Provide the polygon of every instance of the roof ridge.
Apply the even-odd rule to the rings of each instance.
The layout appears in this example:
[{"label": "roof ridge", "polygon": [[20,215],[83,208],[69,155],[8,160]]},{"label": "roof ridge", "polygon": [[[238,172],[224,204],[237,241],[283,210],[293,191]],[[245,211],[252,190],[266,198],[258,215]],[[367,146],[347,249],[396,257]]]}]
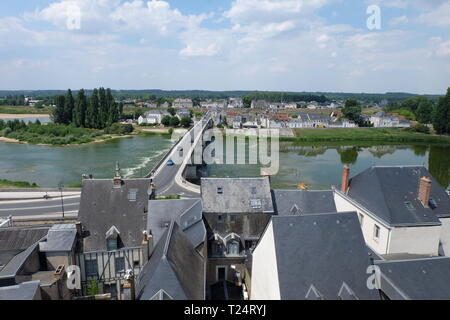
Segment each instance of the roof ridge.
[{"label": "roof ridge", "polygon": [[444,256],[430,256],[432,257],[416,258],[418,259],[411,258],[407,259],[389,260],[375,260],[378,264],[382,264],[398,262],[409,262],[424,261],[439,260],[450,259],[450,257]]}]

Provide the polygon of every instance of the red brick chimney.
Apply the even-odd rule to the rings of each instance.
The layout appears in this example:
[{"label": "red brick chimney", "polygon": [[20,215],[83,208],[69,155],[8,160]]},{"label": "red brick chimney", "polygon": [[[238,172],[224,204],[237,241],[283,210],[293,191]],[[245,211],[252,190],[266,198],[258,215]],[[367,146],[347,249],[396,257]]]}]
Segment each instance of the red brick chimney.
[{"label": "red brick chimney", "polygon": [[341,187],[341,191],[345,193],[348,191],[349,179],[350,172],[350,168],[348,164],[345,164],[343,168],[342,179]]},{"label": "red brick chimney", "polygon": [[418,198],[426,209],[427,208],[429,207],[429,203],[431,190],[431,185],[432,181],[430,178],[426,177],[422,177],[420,180],[419,185],[419,189]]}]

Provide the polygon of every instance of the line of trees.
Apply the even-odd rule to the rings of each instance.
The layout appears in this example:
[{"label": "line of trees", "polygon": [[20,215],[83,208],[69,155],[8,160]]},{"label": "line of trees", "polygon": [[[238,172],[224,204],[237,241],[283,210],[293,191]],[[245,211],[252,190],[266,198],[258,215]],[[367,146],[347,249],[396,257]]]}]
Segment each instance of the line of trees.
[{"label": "line of trees", "polygon": [[110,89],[98,88],[100,89],[94,89],[90,96],[86,95],[84,88],[78,91],[76,98],[74,98],[71,89],[68,89],[66,95],[60,95],[56,97],[56,106],[52,114],[52,118],[55,123],[60,124],[73,125],[77,127],[82,127],[96,129],[103,129],[108,127],[119,120],[123,111],[123,105],[116,103],[114,98]]}]

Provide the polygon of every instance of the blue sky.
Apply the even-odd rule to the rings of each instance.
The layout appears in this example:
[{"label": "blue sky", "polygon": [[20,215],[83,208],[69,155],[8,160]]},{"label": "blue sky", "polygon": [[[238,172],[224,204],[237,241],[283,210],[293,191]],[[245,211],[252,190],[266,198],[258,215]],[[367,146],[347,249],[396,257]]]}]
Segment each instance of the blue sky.
[{"label": "blue sky", "polygon": [[[116,89],[144,89],[271,90],[294,91],[379,92],[444,93],[450,84],[450,0],[175,0],[2,0],[0,7],[0,90],[21,89],[72,89],[106,86]],[[381,29],[372,30],[367,27],[367,8],[376,4],[381,10]]]}]

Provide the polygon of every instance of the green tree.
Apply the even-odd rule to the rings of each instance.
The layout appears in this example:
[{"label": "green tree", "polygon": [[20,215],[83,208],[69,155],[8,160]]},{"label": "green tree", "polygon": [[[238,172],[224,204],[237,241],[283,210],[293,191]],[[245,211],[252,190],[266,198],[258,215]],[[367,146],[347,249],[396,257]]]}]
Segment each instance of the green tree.
[{"label": "green tree", "polygon": [[98,90],[94,89],[87,107],[86,113],[86,117],[85,121],[88,128],[99,128],[99,123],[98,125],[99,117],[99,103]]},{"label": "green tree", "polygon": [[86,120],[86,113],[88,104],[84,89],[82,89],[78,91],[77,99],[73,113],[72,120],[73,118],[73,124],[77,127],[85,127],[86,125],[85,118]]},{"label": "green tree", "polygon": [[99,114],[98,125],[98,129],[104,129],[106,126],[108,119],[108,104],[106,96],[106,92],[104,88],[99,88]]},{"label": "green tree", "polygon": [[87,293],[88,296],[93,296],[98,295],[100,291],[99,292],[98,281],[95,279],[91,279],[88,284],[86,293]]},{"label": "green tree", "polygon": [[176,114],[176,110],[173,108],[171,107],[166,110],[172,115],[170,116],[175,116]]},{"label": "green tree", "polygon": [[180,122],[181,126],[185,128],[186,128],[190,127],[191,123],[191,118],[187,117],[183,117]]},{"label": "green tree", "polygon": [[119,113],[119,109],[117,104],[113,96],[110,88],[109,87],[106,91],[107,111],[108,116],[107,119],[107,124],[108,126],[118,121],[120,116]]},{"label": "green tree", "polygon": [[161,123],[165,126],[170,126],[171,118],[170,116],[164,116],[162,119]]},{"label": "green tree", "polygon": [[356,100],[352,99],[348,99],[350,100],[347,100],[343,109],[342,110],[344,117],[348,119],[356,122],[359,123],[360,121],[361,114],[362,110],[360,103]]},{"label": "green tree", "polygon": [[65,123],[64,119],[65,111],[64,112],[65,104],[65,96],[63,95],[61,95],[56,98],[56,106],[53,110],[51,115],[53,122],[55,122],[57,124],[61,124]]},{"label": "green tree", "polygon": [[440,98],[435,110],[433,121],[433,126],[437,133],[442,134],[450,134],[450,87],[449,87],[445,96]]},{"label": "green tree", "polygon": [[434,110],[433,104],[430,101],[426,100],[425,101],[421,101],[416,111],[416,120],[421,123],[428,124],[432,122],[432,118]]},{"label": "green tree", "polygon": [[181,121],[177,118],[179,117],[172,117],[170,120],[170,126],[176,127],[179,126],[180,122]]},{"label": "green tree", "polygon": [[68,89],[65,100],[64,112],[64,116],[63,123],[66,124],[70,124],[72,123],[73,111],[75,106],[75,102],[73,97],[71,89]]}]

